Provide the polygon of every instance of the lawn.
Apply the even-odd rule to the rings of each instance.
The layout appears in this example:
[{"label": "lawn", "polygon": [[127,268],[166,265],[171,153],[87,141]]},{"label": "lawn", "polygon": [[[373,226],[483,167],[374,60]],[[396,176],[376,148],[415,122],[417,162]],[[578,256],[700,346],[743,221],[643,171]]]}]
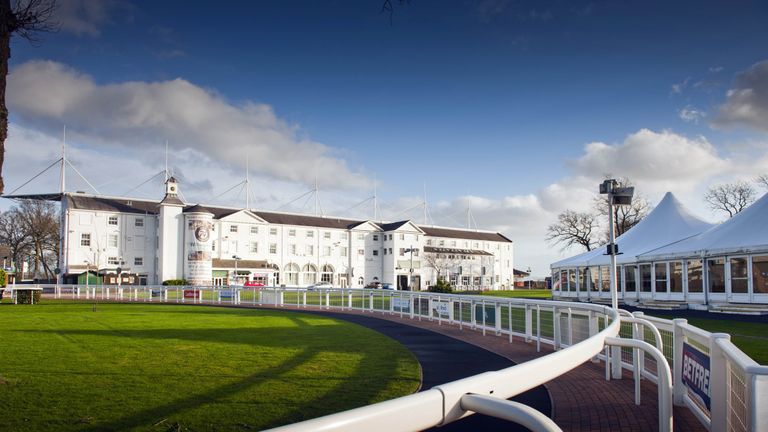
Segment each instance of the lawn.
[{"label": "lawn", "polygon": [[420,369],[413,355],[400,344],[376,332],[346,322],[309,314],[275,311],[173,305],[97,304],[48,302],[37,306],[0,305],[0,404],[0,430],[16,431],[59,430],[257,430],[310,418],[416,392],[420,383]]}]

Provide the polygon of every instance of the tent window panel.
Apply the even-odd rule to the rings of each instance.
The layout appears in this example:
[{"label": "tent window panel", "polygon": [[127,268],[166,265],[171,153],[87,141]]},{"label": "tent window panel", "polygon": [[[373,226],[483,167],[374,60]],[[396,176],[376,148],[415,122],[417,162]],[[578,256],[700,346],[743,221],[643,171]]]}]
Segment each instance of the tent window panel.
[{"label": "tent window panel", "polygon": [[752,256],[752,271],[753,293],[756,294],[768,294],[768,256]]},{"label": "tent window panel", "polygon": [[640,274],[641,290],[643,292],[652,292],[651,268],[651,264],[643,264],[639,266],[640,270]]},{"label": "tent window panel", "polygon": [[683,269],[682,262],[669,262],[670,280],[670,292],[679,293],[683,292],[682,283],[682,277]]},{"label": "tent window panel", "polygon": [[632,265],[632,266],[624,266],[625,282],[625,292],[636,292],[637,287],[636,284],[636,266]]},{"label": "tent window panel", "polygon": [[590,267],[588,277],[589,275],[589,284],[590,290],[595,291],[599,290],[599,275],[598,268],[596,267]]},{"label": "tent window panel", "polygon": [[[560,280],[559,271],[553,271],[552,274],[552,289],[553,291],[557,291],[561,290],[560,284]],[[454,283],[452,283],[452,285],[457,285]]]},{"label": "tent window panel", "polygon": [[667,263],[655,263],[654,268],[655,284],[656,292],[661,293],[665,293],[668,291],[667,282]]},{"label": "tent window panel", "polygon": [[567,270],[562,270],[560,273],[560,277],[561,291],[565,291],[564,292],[568,291],[568,278],[567,274],[568,274]]},{"label": "tent window panel", "polygon": [[687,262],[688,272],[687,271],[688,281],[688,293],[703,293],[702,274],[702,265],[701,260],[693,260]]},{"label": "tent window panel", "polygon": [[708,289],[710,293],[725,293],[725,270],[724,259],[720,258],[716,259],[707,260],[708,284]]},{"label": "tent window panel", "polygon": [[609,267],[605,266],[600,266],[601,282],[601,291],[604,291],[609,292],[610,290],[610,271]]},{"label": "tent window panel", "polygon": [[569,271],[568,269],[569,279],[569,289],[567,290],[575,292],[576,290],[576,279],[577,275],[575,269],[570,269]]},{"label": "tent window panel", "polygon": [[617,289],[620,293],[623,288],[624,284],[624,275],[621,267],[617,267],[616,271],[617,273]]},{"label": "tent window panel", "polygon": [[579,291],[581,292],[586,291],[588,274],[585,268],[579,268],[578,271],[578,277],[579,281],[578,290]]},{"label": "tent window panel", "polygon": [[730,258],[731,293],[744,294],[748,293],[748,266],[746,257],[738,257],[734,258]]}]

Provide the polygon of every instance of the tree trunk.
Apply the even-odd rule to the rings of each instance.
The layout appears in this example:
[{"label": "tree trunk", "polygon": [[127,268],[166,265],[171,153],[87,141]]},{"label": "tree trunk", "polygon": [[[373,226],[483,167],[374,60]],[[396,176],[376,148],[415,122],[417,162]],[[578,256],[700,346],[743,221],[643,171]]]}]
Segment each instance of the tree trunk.
[{"label": "tree trunk", "polygon": [[5,99],[6,89],[6,83],[8,71],[8,65],[11,54],[10,45],[11,30],[9,27],[13,17],[10,0],[0,0],[0,194],[4,193],[3,168],[4,161],[5,145],[8,129],[8,112]]}]

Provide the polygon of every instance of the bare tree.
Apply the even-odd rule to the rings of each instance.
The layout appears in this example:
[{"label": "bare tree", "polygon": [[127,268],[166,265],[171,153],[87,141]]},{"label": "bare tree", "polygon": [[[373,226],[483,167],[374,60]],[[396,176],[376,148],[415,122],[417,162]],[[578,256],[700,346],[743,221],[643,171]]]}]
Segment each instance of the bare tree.
[{"label": "bare tree", "polygon": [[[647,215],[650,210],[650,204],[642,195],[636,194],[633,198],[631,205],[613,206],[613,214],[615,234],[617,237],[623,234],[636,225]],[[608,199],[607,195],[600,195],[595,198],[595,212],[602,217],[607,217],[608,211]],[[617,187],[631,187],[633,184],[630,179],[626,177],[623,177],[617,180]],[[606,233],[606,239],[609,234]]]},{"label": "bare tree", "polygon": [[10,253],[10,258],[14,268],[19,271],[23,268],[22,264],[24,257],[28,255],[31,250],[32,242],[25,228],[18,208],[13,208],[0,215],[0,243],[8,246]]},{"label": "bare tree", "polygon": [[768,189],[768,174],[764,174],[759,176],[755,179],[755,183],[764,188]]},{"label": "bare tree", "polygon": [[558,221],[547,228],[547,233],[546,240],[552,244],[562,244],[564,249],[574,245],[578,245],[582,246],[588,251],[592,250],[596,243],[593,237],[599,225],[595,215],[587,212],[576,212],[571,210],[567,210],[558,216]]},{"label": "bare tree", "polygon": [[0,195],[4,190],[4,184],[2,176],[2,169],[4,161],[5,142],[7,137],[8,119],[8,112],[5,100],[6,80],[8,73],[8,64],[11,56],[10,39],[15,34],[34,43],[38,42],[37,35],[42,32],[56,31],[57,26],[50,21],[56,6],[56,0],[0,0]]},{"label": "bare tree", "polygon": [[30,240],[32,248],[33,264],[32,272],[36,275],[43,274],[47,280],[54,277],[54,268],[58,259],[59,241],[59,219],[56,207],[52,202],[39,200],[23,200],[19,207],[18,214],[21,219],[22,225]]},{"label": "bare tree", "polygon": [[710,187],[703,197],[711,209],[727,212],[730,218],[737,214],[754,202],[756,196],[756,192],[750,184],[744,181],[736,181],[738,182],[721,184]]},{"label": "bare tree", "polygon": [[456,258],[457,255],[447,254],[448,253],[429,252],[425,252],[423,256],[427,266],[434,269],[438,280],[442,279],[446,279],[447,274],[451,268],[455,268],[459,264],[461,260]]}]

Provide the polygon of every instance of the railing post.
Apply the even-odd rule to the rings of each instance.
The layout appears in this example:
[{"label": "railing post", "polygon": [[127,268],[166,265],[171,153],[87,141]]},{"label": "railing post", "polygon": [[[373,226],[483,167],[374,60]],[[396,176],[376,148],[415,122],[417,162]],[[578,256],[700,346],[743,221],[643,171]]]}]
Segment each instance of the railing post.
[{"label": "railing post", "polygon": [[560,312],[557,307],[553,307],[552,313],[553,327],[553,349],[558,350],[561,346],[561,327]]},{"label": "railing post", "polygon": [[502,330],[501,325],[502,320],[501,317],[501,306],[498,302],[494,304],[495,310],[495,329],[496,335],[500,335]]},{"label": "railing post", "polygon": [[674,404],[680,406],[684,406],[684,397],[686,393],[686,389],[682,382],[682,375],[681,370],[683,351],[683,345],[685,341],[685,336],[682,325],[687,324],[687,319],[676,318],[678,319],[673,319],[673,364],[671,365],[674,385],[673,386]]},{"label": "railing post", "polygon": [[536,319],[536,336],[537,348],[537,352],[540,352],[541,338],[541,310],[540,305],[536,305],[537,318]]},{"label": "railing post", "polygon": [[372,313],[374,309],[374,292],[372,291],[370,292],[369,293],[369,309]]},{"label": "railing post", "polygon": [[525,341],[530,342],[532,338],[532,327],[533,329],[532,320],[532,308],[527,303],[525,306]]},{"label": "railing post", "polygon": [[326,309],[330,309],[330,293],[327,289],[325,292],[326,308]]},{"label": "railing post", "polygon": [[710,410],[711,420],[710,430],[715,431],[726,431],[728,423],[728,402],[727,398],[729,393],[727,374],[728,374],[727,359],[724,352],[717,342],[718,339],[723,339],[730,340],[730,335],[723,333],[712,333],[709,340],[710,358],[710,398],[711,406]]},{"label": "railing post", "polygon": [[571,346],[573,345],[573,321],[572,310],[570,307],[567,309],[568,315],[568,345]]},{"label": "railing post", "polygon": [[768,405],[768,375],[762,374],[748,374],[748,396],[750,400],[748,407],[750,415],[750,421],[753,432],[768,432],[768,418],[765,414],[764,408]]}]

